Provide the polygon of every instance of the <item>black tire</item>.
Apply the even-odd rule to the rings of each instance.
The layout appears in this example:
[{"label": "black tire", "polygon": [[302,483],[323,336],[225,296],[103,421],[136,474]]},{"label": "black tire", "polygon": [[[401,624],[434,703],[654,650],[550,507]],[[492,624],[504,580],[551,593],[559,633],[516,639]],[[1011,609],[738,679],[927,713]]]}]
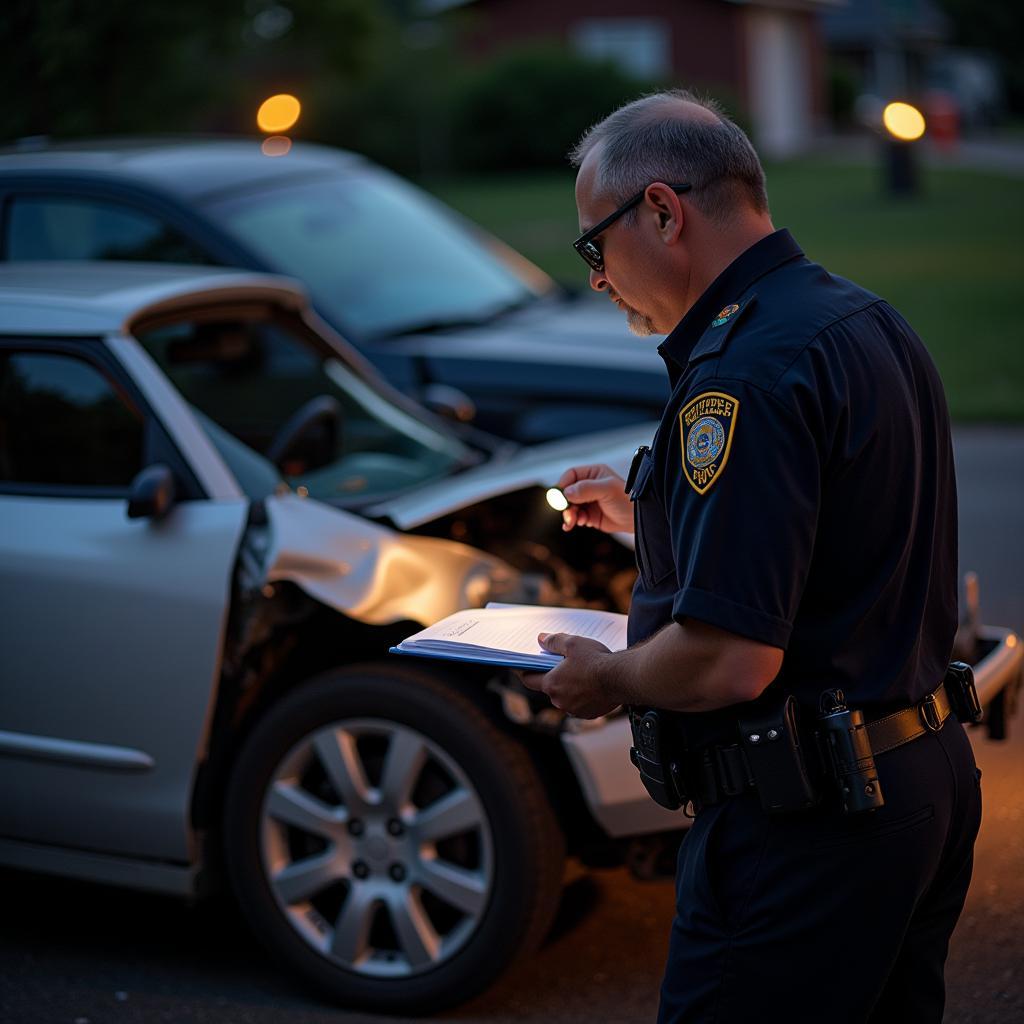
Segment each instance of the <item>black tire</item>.
[{"label": "black tire", "polygon": [[[300,687],[267,712],[245,743],[232,770],[226,798],[224,844],[227,869],[242,911],[265,946],[343,1005],[410,1014],[428,1013],[465,1000],[489,985],[520,953],[533,950],[545,935],[559,900],[565,855],[564,839],[527,750],[463,693],[421,670],[369,665],[329,672]],[[416,736],[424,738],[425,767],[405,773],[425,792],[457,779],[443,797],[468,803],[466,780],[475,797],[471,829],[424,848],[416,822],[426,822],[425,809],[442,807],[443,799],[401,803],[410,824],[398,840],[410,857],[409,880],[391,890],[399,907],[419,922],[429,901],[430,928],[457,919],[441,942],[452,944],[449,953],[416,965],[402,942],[398,920],[388,902],[384,920],[355,930],[361,936],[370,933],[368,959],[335,957],[316,943],[333,943],[354,930],[342,924],[342,912],[354,891],[353,915],[368,904],[370,887],[395,884],[394,863],[385,869],[382,848],[377,808],[368,809],[356,839],[340,834],[332,841],[295,831],[265,803],[271,790],[277,800],[282,787],[302,801],[312,790],[330,806],[340,785],[315,781],[335,745],[351,751],[350,736],[365,744],[386,743],[381,765],[400,739],[414,745]],[[430,889],[411,884],[419,871],[437,863],[444,843],[453,843],[479,878],[481,908],[468,913],[438,901]],[[284,890],[281,873],[271,882],[270,859],[290,868],[318,857],[349,864],[346,876],[304,902],[292,903],[293,890]],[[289,862],[297,835],[299,842],[322,842],[320,849]],[[333,812],[349,818],[336,828],[352,831],[351,814],[340,797]],[[360,747],[359,761],[369,779],[373,752]],[[353,851],[369,849],[376,860],[352,860]],[[390,957],[399,959],[399,976],[380,976],[390,968]],[[335,923],[329,898],[341,900]],[[377,797],[390,790],[381,774]],[[373,947],[373,942],[395,945],[397,952]],[[415,941],[409,946],[422,958],[425,947]],[[370,721],[390,723],[381,735]],[[306,744],[311,751],[308,768],[292,768],[306,762]],[[359,870],[370,872],[361,884],[355,876]],[[391,926],[394,940],[378,937]],[[321,733],[335,724],[346,731]],[[389,818],[387,829],[403,827]]]}]

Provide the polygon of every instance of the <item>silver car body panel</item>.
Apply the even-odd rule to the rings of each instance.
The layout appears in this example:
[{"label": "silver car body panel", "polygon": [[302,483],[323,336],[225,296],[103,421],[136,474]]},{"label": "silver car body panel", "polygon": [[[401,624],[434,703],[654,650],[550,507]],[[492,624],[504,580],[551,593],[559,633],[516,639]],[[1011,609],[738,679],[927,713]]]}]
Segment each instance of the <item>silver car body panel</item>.
[{"label": "silver car body panel", "polygon": [[40,261],[0,264],[0,284],[5,298],[0,313],[0,333],[15,334],[25,330],[30,336],[108,334],[128,332],[134,322],[150,316],[232,302],[270,300],[296,312],[309,307],[303,286],[287,278],[247,271],[162,264]]},{"label": "silver car body panel", "polygon": [[6,736],[0,750],[0,835],[99,852],[188,863],[196,856],[189,814],[196,769],[205,754],[207,732],[220,674],[222,639],[236,554],[249,507],[247,500],[181,502],[161,522],[127,518],[125,499],[82,499],[4,495],[0,501],[0,576],[4,581],[3,613],[0,617],[0,650],[4,650],[0,718]]},{"label": "silver car body panel", "polygon": [[0,838],[0,864],[29,871],[68,876],[103,884],[122,886],[136,890],[156,892],[182,897],[194,896],[199,888],[199,875],[202,867],[198,864],[180,865],[134,858]]}]

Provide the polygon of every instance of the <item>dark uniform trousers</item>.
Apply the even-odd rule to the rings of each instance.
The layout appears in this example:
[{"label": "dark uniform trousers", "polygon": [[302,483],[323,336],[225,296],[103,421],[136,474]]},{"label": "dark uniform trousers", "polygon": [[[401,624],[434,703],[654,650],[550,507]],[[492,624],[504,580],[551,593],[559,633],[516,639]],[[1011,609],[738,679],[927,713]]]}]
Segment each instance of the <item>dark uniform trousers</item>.
[{"label": "dark uniform trousers", "polygon": [[980,775],[963,727],[951,717],[942,729],[876,758],[886,804],[876,811],[849,815],[831,807],[802,815],[767,816],[753,793],[702,809],[682,843],[678,857],[677,904],[661,998],[658,1024],[741,1024],[759,1021],[812,1024],[941,1022],[944,1003],[943,969],[950,934],[964,904],[972,870],[972,849],[981,819]]}]

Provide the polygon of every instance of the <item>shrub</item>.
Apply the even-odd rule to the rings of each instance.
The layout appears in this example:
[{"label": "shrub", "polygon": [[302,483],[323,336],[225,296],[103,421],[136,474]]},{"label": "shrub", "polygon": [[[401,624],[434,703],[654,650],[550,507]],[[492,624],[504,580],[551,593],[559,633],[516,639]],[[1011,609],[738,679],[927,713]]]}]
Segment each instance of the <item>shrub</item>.
[{"label": "shrub", "polygon": [[450,142],[453,162],[460,170],[515,170],[564,166],[568,150],[586,129],[621,104],[657,87],[659,83],[635,79],[611,62],[583,58],[554,43],[539,43],[507,50],[488,63],[467,69],[453,81]]}]

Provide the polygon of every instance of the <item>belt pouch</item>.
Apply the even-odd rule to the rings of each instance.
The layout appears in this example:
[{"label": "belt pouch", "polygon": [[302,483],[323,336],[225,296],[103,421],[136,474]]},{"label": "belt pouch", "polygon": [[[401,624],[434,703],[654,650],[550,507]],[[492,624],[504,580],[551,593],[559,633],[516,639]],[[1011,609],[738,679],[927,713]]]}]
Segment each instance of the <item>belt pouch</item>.
[{"label": "belt pouch", "polygon": [[660,805],[671,810],[679,809],[686,800],[678,791],[676,784],[680,775],[678,764],[670,761],[664,734],[664,723],[656,710],[631,709],[629,716],[634,745],[630,751],[630,758],[636,768],[649,795]]},{"label": "belt pouch", "polygon": [[983,710],[977,692],[972,668],[964,662],[952,662],[948,667],[944,680],[947,695],[955,715],[962,724],[977,724],[983,719]]},{"label": "belt pouch", "polygon": [[763,809],[770,813],[782,813],[806,810],[817,805],[821,798],[820,790],[811,772],[798,728],[799,705],[791,694],[779,704],[751,716],[738,718],[741,743]]}]

